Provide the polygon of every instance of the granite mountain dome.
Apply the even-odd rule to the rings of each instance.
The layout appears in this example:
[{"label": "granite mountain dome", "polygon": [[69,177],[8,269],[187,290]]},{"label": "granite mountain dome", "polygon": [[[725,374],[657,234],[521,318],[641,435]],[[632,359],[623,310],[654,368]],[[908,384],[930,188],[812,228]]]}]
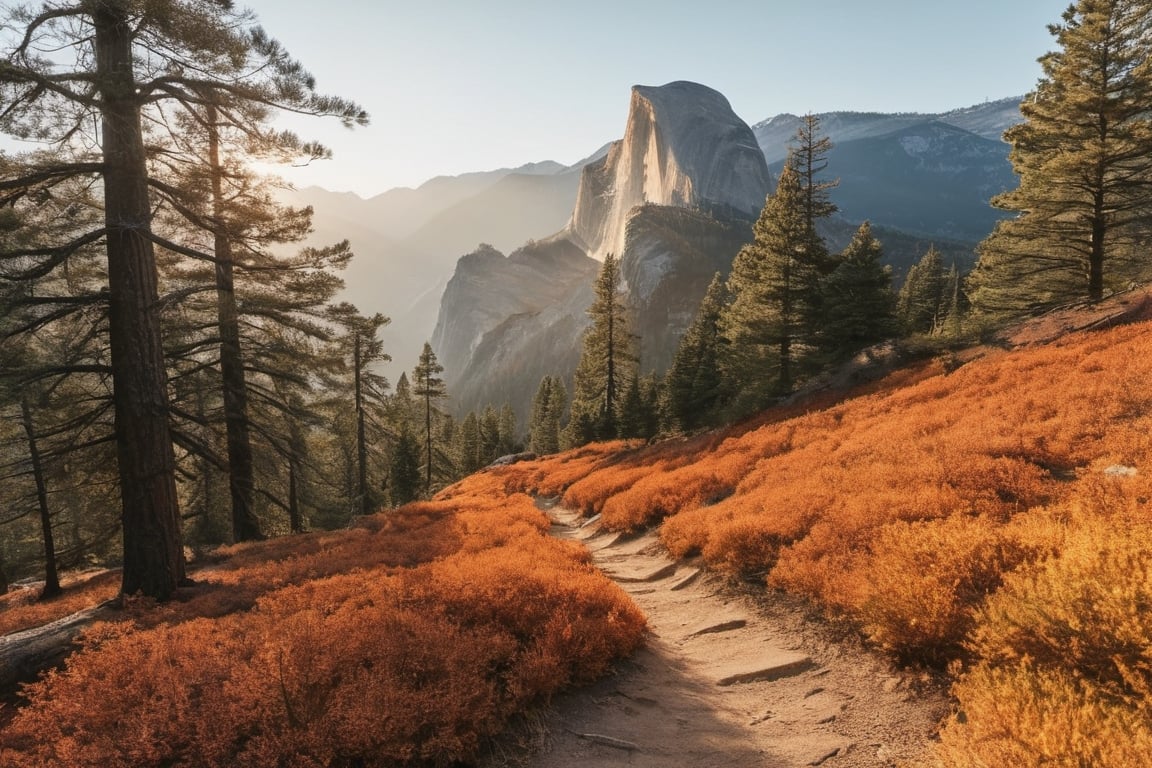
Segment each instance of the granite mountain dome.
[{"label": "granite mountain dome", "polygon": [[[643,368],[661,371],[693,313],[713,272],[727,270],[735,253],[750,237],[750,227],[771,187],[769,170],[750,127],[734,114],[726,98],[706,86],[681,81],[658,87],[634,86],[623,139],[612,144],[605,156],[584,166],[572,216],[567,227],[552,237],[519,249],[504,264],[494,261],[494,252],[487,248],[461,259],[444,293],[433,344],[446,368],[445,376],[458,412],[507,401],[524,417],[533,391],[544,375],[571,375],[578,359],[596,260],[611,252],[619,255],[641,339]],[[564,296],[539,301],[561,288]]]},{"label": "granite mountain dome", "polygon": [[719,218],[756,218],[772,185],[764,157],[749,126],[733,112],[727,99],[717,91],[695,83],[678,81],[660,87],[634,86],[623,140],[613,142],[606,157],[584,167],[575,208],[566,235],[593,257],[601,260],[607,252],[623,253],[628,215],[636,206],[655,205],[694,209],[714,214]]},{"label": "granite mountain dome", "polygon": [[[293,202],[315,205],[317,246],[349,236],[358,255],[348,271],[346,297],[368,312],[381,311],[394,319],[382,336],[395,361],[387,372],[391,379],[412,364],[424,339],[432,336],[453,387],[453,405],[459,412],[488,402],[521,401],[513,391],[539,383],[510,385],[508,375],[483,384],[473,380],[483,366],[473,361],[500,349],[505,365],[527,347],[509,343],[512,335],[528,337],[534,324],[554,324],[566,310],[553,302],[543,317],[536,297],[574,289],[576,274],[595,273],[597,258],[611,250],[619,255],[638,323],[645,370],[662,370],[713,271],[727,271],[771,185],[763,163],[779,162],[800,121],[787,113],[749,127],[734,114],[724,96],[697,83],[677,82],[659,87],[637,86],[632,92],[623,137],[569,167],[549,162],[432,180],[415,190],[393,190],[369,200],[312,189],[301,191]],[[843,180],[833,194],[845,218],[828,222],[823,231],[834,250],[846,244],[860,219],[870,218],[898,279],[932,242],[962,267],[971,263],[973,246],[1003,214],[986,204],[991,194],[1015,182],[1000,132],[1020,119],[1017,99],[1006,99],[937,114],[832,112],[820,115],[822,129],[835,143],[828,174]],[[587,321],[578,306],[536,355],[531,371],[548,364],[547,374],[570,373],[578,356],[578,338]],[[532,246],[507,264],[486,257],[471,261],[452,290],[445,290],[459,257],[485,242],[508,254],[532,238]],[[509,292],[523,291],[522,301],[508,302]],[[570,293],[565,293],[564,307],[574,306]],[[533,376],[515,366],[517,378]]]}]

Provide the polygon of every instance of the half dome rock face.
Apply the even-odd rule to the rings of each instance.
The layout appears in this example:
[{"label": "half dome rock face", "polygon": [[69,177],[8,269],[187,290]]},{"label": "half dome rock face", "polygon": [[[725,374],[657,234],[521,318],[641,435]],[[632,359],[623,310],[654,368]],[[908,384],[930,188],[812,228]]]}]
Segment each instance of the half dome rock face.
[{"label": "half dome rock face", "polygon": [[700,210],[721,218],[756,219],[771,185],[769,171],[751,128],[733,112],[726,98],[715,90],[682,80],[659,87],[634,86],[624,139],[613,143],[606,157],[585,167],[568,234],[592,256],[601,260],[607,252],[620,254],[624,246],[628,216],[633,207],[647,204]]}]

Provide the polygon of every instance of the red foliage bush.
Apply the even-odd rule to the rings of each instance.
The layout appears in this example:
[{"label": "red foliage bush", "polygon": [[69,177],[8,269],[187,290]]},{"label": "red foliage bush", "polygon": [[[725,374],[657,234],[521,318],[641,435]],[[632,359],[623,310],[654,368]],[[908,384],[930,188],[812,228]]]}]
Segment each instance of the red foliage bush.
[{"label": "red foliage bush", "polygon": [[546,537],[547,521],[527,495],[502,495],[504,479],[490,473],[453,487],[444,497],[368,520],[358,529],[233,548],[222,555],[206,587],[186,602],[137,610],[133,620],[88,632],[85,648],[68,659],[67,666],[26,689],[27,702],[1,736],[0,763],[6,766],[226,766],[445,765],[474,757],[483,740],[498,731],[512,714],[572,683],[592,679],[641,643],[645,619],[622,592],[588,564],[587,551]]}]

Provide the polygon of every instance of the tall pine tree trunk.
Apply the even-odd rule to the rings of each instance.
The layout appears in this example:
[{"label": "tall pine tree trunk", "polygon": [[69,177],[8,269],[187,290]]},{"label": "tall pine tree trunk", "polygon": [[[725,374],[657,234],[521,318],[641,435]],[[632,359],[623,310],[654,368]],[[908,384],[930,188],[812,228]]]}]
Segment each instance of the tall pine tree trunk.
[{"label": "tall pine tree trunk", "polygon": [[45,585],[41,595],[42,600],[50,599],[63,593],[59,580],[56,555],[47,490],[47,485],[31,412],[26,394],[21,399],[21,409],[22,423],[28,443],[29,455],[35,485],[40,517],[45,564]]},{"label": "tall pine tree trunk", "polygon": [[794,305],[792,282],[792,258],[790,254],[784,266],[783,275],[784,290],[781,305],[781,335],[779,345],[779,377],[777,385],[778,394],[783,395],[790,394],[792,387],[791,352]]},{"label": "tall pine tree trunk", "polygon": [[295,398],[290,398],[291,407],[286,419],[289,436],[288,468],[289,472],[289,495],[288,506],[290,529],[293,533],[303,533],[305,526],[305,520],[300,506],[299,491],[300,466],[303,458],[306,454],[306,448],[305,441],[300,428],[299,417],[297,410],[297,402]]},{"label": "tall pine tree trunk", "polygon": [[216,107],[210,102],[207,107],[210,170],[212,178],[215,271],[224,413],[225,417],[233,534],[234,541],[250,541],[264,539],[253,505],[254,485],[253,456],[250,437],[246,383],[239,329],[238,313],[234,287],[232,242],[228,229],[223,190],[223,169],[220,162],[219,134]]},{"label": "tall pine tree trunk", "polygon": [[[607,340],[606,381],[604,409],[601,427],[603,431],[601,437],[605,439],[612,439],[616,437],[615,411],[616,391],[616,366],[615,311],[610,311],[607,318]],[[615,282],[611,287],[615,291]]]},{"label": "tall pine tree trunk", "polygon": [[289,458],[289,496],[288,500],[290,529],[292,533],[302,533],[304,529],[303,520],[299,506],[297,480],[298,474],[295,457]]},{"label": "tall pine tree trunk", "polygon": [[431,387],[427,385],[425,398],[426,402],[426,458],[427,462],[426,467],[425,490],[426,494],[430,493],[432,482],[433,450],[432,435],[432,426]]},{"label": "tall pine tree trunk", "polygon": [[133,74],[132,31],[124,0],[92,3],[97,77],[101,108],[110,310],[109,327],[114,393],[115,427],[122,502],[123,552],[122,593],[141,593],[162,600],[170,598],[185,576],[179,507],[175,481],[175,463],[169,428],[167,381],[160,326],[156,264],[150,233],[151,208],[148,194],[146,161],[140,122],[140,105]]},{"label": "tall pine tree trunk", "polygon": [[361,355],[361,339],[359,330],[355,332],[353,354],[354,358],[355,390],[355,403],[357,422],[357,490],[360,501],[360,513],[365,516],[371,513],[371,503],[368,492],[367,469],[367,456],[365,411],[362,388],[363,366]]},{"label": "tall pine tree trunk", "polygon": [[1106,214],[1104,210],[1104,191],[1098,188],[1094,195],[1091,231],[1088,278],[1088,300],[1094,302],[1099,301],[1103,298],[1104,290],[1104,271],[1106,224]]}]

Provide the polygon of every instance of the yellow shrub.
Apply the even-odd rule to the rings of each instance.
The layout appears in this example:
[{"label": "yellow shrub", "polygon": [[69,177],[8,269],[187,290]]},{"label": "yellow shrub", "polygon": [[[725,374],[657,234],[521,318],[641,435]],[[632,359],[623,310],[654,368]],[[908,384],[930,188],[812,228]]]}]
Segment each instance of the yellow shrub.
[{"label": "yellow shrub", "polygon": [[953,689],[961,710],[943,728],[937,753],[942,763],[950,768],[1145,768],[1152,763],[1152,713],[1146,703],[1136,707],[1126,706],[1101,691],[1094,683],[1061,670],[1013,663],[1003,668],[981,665],[960,679]]},{"label": "yellow shrub", "polygon": [[980,625],[973,634],[971,648],[981,659],[993,664],[1013,663],[1028,659],[1038,666],[1056,668],[1097,682],[1118,697],[1146,696],[1152,689],[1152,524],[1126,525],[1115,520],[1100,519],[1075,530],[1060,556],[1026,571],[1006,577],[1004,588],[980,611]]},{"label": "yellow shrub", "polygon": [[969,645],[979,661],[953,688],[961,714],[944,729],[940,755],[953,766],[1083,766],[1134,767],[1152,764],[1152,544],[1152,525],[1101,518],[1077,521],[1060,556],[1010,575],[981,611]]},{"label": "yellow shrub", "polygon": [[864,571],[856,575],[864,585],[863,599],[857,610],[865,632],[875,642],[904,660],[940,664],[955,656],[973,623],[973,611],[1000,585],[1002,576],[1022,562],[1034,558],[1038,552],[1008,534],[1003,527],[983,517],[955,516],[947,518],[912,523],[899,521],[884,527],[877,535]]}]

